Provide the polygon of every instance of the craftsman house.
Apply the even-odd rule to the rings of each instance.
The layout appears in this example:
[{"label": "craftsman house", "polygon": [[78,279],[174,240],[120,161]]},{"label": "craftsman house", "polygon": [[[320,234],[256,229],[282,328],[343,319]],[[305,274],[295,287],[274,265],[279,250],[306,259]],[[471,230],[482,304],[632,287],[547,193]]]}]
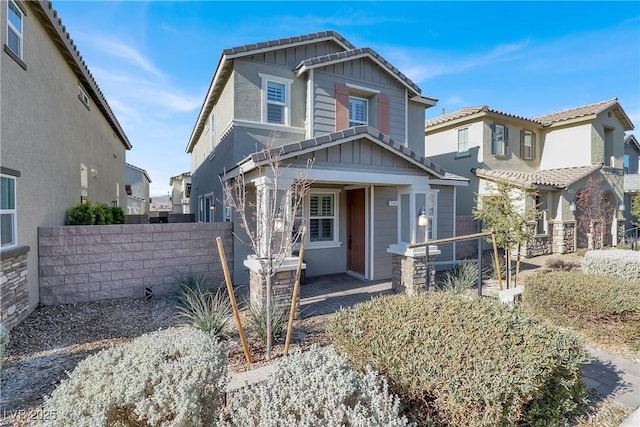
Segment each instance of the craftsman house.
[{"label": "craftsman house", "polygon": [[584,189],[589,178],[602,178],[602,189],[610,210],[608,223],[604,225],[601,235],[605,245],[615,245],[621,241],[624,228],[623,163],[625,131],[633,130],[633,125],[616,98],[533,118],[528,118],[483,107],[466,108],[428,120],[425,126],[425,147],[426,155],[449,171],[470,177],[470,186],[458,189],[458,228],[472,229],[479,226],[473,224],[472,211],[478,199],[491,193],[491,182],[507,181],[523,188],[535,191],[535,199],[528,202],[541,211],[540,219],[534,225],[536,238],[528,243],[527,255],[571,252],[588,243],[577,222],[583,217],[576,205],[577,195]]},{"label": "craftsman house", "polygon": [[[261,194],[272,186],[263,150],[268,145],[281,147],[281,159],[287,166],[287,178],[292,179],[312,158],[314,166],[304,174],[313,184],[299,215],[308,226],[305,259],[307,277],[345,272],[367,280],[390,278],[392,274],[392,254],[411,255],[408,244],[455,234],[455,189],[467,185],[467,179],[449,173],[424,157],[424,110],[435,105],[435,99],[422,95],[421,88],[371,48],[357,48],[338,33],[329,31],[231,48],[223,51],[186,149],[192,160],[191,208],[198,220],[233,221],[236,233],[241,231],[234,213],[224,203],[220,179],[232,179],[243,173],[250,192]],[[251,251],[237,240],[234,245],[235,283],[248,283],[245,262]],[[439,257],[452,257],[443,250]]]}]

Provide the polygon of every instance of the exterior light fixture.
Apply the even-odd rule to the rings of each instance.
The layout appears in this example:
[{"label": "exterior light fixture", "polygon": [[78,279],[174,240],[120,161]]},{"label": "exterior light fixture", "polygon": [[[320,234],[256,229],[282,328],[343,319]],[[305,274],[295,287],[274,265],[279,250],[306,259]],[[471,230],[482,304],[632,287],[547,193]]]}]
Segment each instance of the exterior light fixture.
[{"label": "exterior light fixture", "polygon": [[626,207],[625,207],[624,203],[620,203],[622,204],[619,204],[618,209],[620,211],[624,211]]},{"label": "exterior light fixture", "polygon": [[285,227],[285,221],[282,215],[283,214],[278,214],[274,219],[274,223],[273,227],[275,232],[280,232],[284,231]]},{"label": "exterior light fixture", "polygon": [[421,226],[426,227],[428,224],[428,217],[426,213],[425,207],[422,207],[418,214],[418,225]]},{"label": "exterior light fixture", "polygon": [[569,205],[569,210],[573,212],[574,211],[576,211],[576,206],[575,202],[571,202]]}]

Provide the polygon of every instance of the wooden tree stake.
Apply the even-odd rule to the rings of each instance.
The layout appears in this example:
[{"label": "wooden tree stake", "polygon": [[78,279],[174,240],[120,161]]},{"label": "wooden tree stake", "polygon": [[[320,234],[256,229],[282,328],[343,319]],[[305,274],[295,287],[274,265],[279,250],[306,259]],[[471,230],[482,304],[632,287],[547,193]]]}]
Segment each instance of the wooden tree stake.
[{"label": "wooden tree stake", "polygon": [[501,269],[498,254],[497,246],[496,242],[495,233],[492,233],[491,236],[492,236],[492,240],[494,255],[494,259],[495,265],[498,271],[497,272],[498,279],[499,283],[499,290],[503,290],[502,280],[501,273]]},{"label": "wooden tree stake", "polygon": [[284,355],[288,357],[288,353],[291,339],[295,310],[299,292],[302,266],[304,253],[306,234],[306,226],[302,227],[300,250],[297,266],[296,280],[294,286],[291,305],[289,316],[286,339],[284,351]]}]

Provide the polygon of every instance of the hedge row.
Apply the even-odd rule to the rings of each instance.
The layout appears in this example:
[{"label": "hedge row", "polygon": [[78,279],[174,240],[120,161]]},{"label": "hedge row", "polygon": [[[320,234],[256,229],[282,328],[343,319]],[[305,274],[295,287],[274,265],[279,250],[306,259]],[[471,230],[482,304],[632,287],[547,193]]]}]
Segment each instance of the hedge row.
[{"label": "hedge row", "polygon": [[584,273],[615,278],[630,281],[640,282],[640,251],[615,249],[609,250],[598,250],[588,251],[585,255],[582,261],[582,269]]},{"label": "hedge row", "polygon": [[640,284],[627,281],[577,272],[559,272],[541,273],[528,278],[523,297],[523,307],[533,314],[549,318],[558,325],[580,329],[604,343],[620,342],[640,350]]},{"label": "hedge row", "polygon": [[511,309],[491,301],[470,299],[445,293],[428,293],[415,296],[398,295],[375,299],[338,313],[331,324],[330,332],[337,349],[347,354],[354,367],[362,369],[369,365],[388,379],[391,391],[399,395],[409,419],[423,425],[479,426],[514,425],[557,425],[565,418],[580,409],[585,393],[580,367],[585,355],[577,339],[546,324],[533,320],[518,309]]},{"label": "hedge row", "polygon": [[86,201],[75,206],[70,209],[69,208],[67,224],[70,225],[100,225],[121,224],[125,224],[125,217],[123,209],[118,206],[111,206],[94,204],[89,201]]}]

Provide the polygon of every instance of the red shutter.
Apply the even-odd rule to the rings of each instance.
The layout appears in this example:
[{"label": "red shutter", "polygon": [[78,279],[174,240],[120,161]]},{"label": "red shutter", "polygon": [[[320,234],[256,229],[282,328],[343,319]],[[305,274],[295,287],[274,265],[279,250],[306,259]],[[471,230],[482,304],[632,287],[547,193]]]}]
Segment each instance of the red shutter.
[{"label": "red shutter", "polygon": [[335,127],[336,131],[343,130],[349,128],[349,92],[348,87],[344,85],[336,84],[335,89]]},{"label": "red shutter", "polygon": [[389,100],[389,96],[385,94],[378,94],[378,128],[384,135],[389,135],[390,131],[390,117]]}]

